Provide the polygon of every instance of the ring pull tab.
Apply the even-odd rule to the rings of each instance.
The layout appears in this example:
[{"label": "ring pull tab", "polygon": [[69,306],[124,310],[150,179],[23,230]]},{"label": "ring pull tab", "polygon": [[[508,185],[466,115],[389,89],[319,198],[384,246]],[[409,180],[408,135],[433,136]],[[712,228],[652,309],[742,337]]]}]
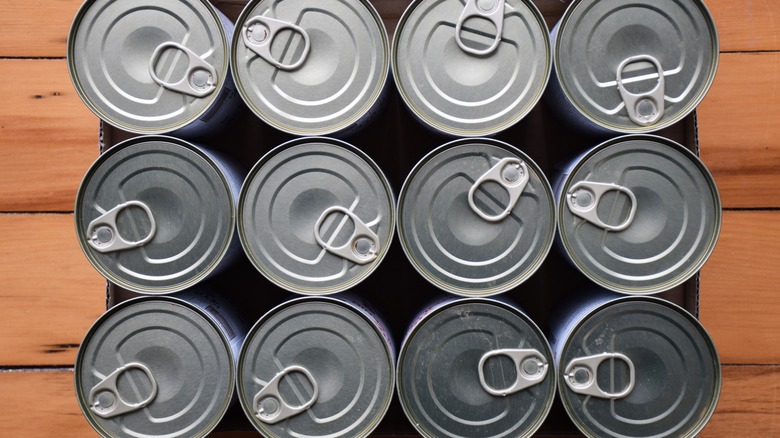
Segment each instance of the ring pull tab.
[{"label": "ring pull tab", "polygon": [[[640,56],[629,57],[620,64],[617,71],[617,85],[622,99],[625,104],[630,119],[635,123],[641,126],[651,126],[660,120],[664,113],[665,81],[663,69],[659,61],[655,58],[649,55],[638,55]],[[635,94],[630,92],[625,88],[622,75],[625,68],[629,65],[642,61],[647,61],[651,63],[656,67],[658,74],[658,81],[655,87],[650,91],[645,93]]]},{"label": "ring pull tab", "polygon": [[[139,201],[128,201],[113,208],[89,223],[86,235],[88,240],[87,241],[92,248],[101,253],[107,253],[140,247],[151,241],[156,231],[156,223],[149,207],[145,204]],[[119,233],[117,225],[117,217],[120,211],[130,207],[139,207],[145,212],[150,221],[150,229],[148,235],[139,241],[129,242],[124,239]]]},{"label": "ring pull tab", "polygon": [[[372,262],[378,257],[378,253],[380,249],[379,239],[373,231],[352,212],[343,207],[334,206],[327,209],[320,216],[315,225],[315,238],[318,244],[324,249],[333,254],[357,264],[362,265]],[[339,247],[335,247],[324,241],[320,234],[320,228],[326,217],[335,212],[339,212],[344,214],[350,218],[354,224],[354,230],[352,235],[346,244]]]},{"label": "ring pull tab", "polygon": [[[214,67],[208,63],[191,50],[181,44],[173,42],[167,42],[158,46],[153,53],[149,65],[149,72],[154,82],[166,89],[198,98],[204,97],[212,93],[216,88],[217,73]],[[181,80],[174,83],[165,81],[158,77],[155,71],[155,67],[163,51],[170,48],[177,49],[183,52],[187,55],[189,64],[185,73]]]},{"label": "ring pull tab", "polygon": [[[570,362],[566,368],[564,374],[564,379],[567,385],[573,392],[594,397],[613,400],[625,397],[630,394],[635,385],[635,370],[634,365],[628,357],[619,353],[603,353],[596,355],[575,359]],[[629,381],[628,386],[618,393],[609,393],[601,389],[598,385],[598,368],[601,363],[611,359],[617,359],[626,363],[629,370]]]},{"label": "ring pull tab", "polygon": [[[158,388],[157,384],[149,368],[140,363],[129,363],[117,369],[102,381],[92,388],[89,394],[89,399],[91,403],[90,408],[96,415],[106,419],[140,410],[150,404],[156,396]],[[145,373],[151,383],[151,394],[144,400],[136,404],[127,403],[119,394],[117,387],[117,380],[120,375],[132,369],[137,369]]]},{"label": "ring pull tab", "polygon": [[[500,221],[509,215],[514,208],[530,179],[530,176],[526,164],[518,159],[509,157],[502,159],[479,178],[471,187],[468,194],[468,201],[472,210],[483,219],[490,222],[496,222]],[[474,201],[474,196],[477,189],[486,182],[496,182],[506,189],[509,195],[509,200],[506,209],[498,215],[493,216],[485,214],[482,210],[477,207]]]},{"label": "ring pull tab", "polygon": [[[242,36],[245,46],[266,61],[273,65],[279,69],[287,71],[294,70],[300,67],[305,61],[310,50],[310,39],[308,33],[301,27],[291,23],[262,16],[257,16],[248,20],[242,29]],[[274,58],[271,53],[271,44],[277,34],[284,30],[290,30],[299,34],[303,37],[304,43],[304,47],[299,59],[294,64],[284,64]]]},{"label": "ring pull tab", "polygon": [[[280,372],[259,392],[254,397],[253,404],[257,418],[268,424],[274,424],[297,415],[310,408],[317,400],[319,391],[318,386],[311,373],[305,368],[298,366],[290,366]],[[309,381],[313,388],[313,393],[310,399],[302,405],[298,406],[291,406],[283,399],[279,391],[279,384],[283,377],[294,372],[302,373]]]},{"label": "ring pull tab", "polygon": [[[539,351],[532,349],[501,349],[486,352],[479,361],[479,376],[480,382],[484,390],[492,395],[501,397],[513,394],[540,383],[545,379],[549,367],[547,362]],[[510,387],[501,389],[496,389],[489,386],[485,380],[484,371],[484,367],[488,359],[498,356],[506,356],[513,360],[517,374],[515,381]]]},{"label": "ring pull tab", "polygon": [[[489,55],[496,50],[502,37],[505,4],[505,0],[467,0],[465,7],[457,23],[455,33],[456,41],[459,47],[464,51],[473,55],[480,56],[485,56]],[[485,49],[479,50],[466,46],[463,41],[461,35],[463,25],[469,18],[483,18],[493,23],[496,28],[496,35],[492,45]]]},{"label": "ring pull tab", "polygon": [[[626,187],[610,183],[599,183],[587,181],[581,181],[570,188],[566,196],[567,204],[570,211],[575,215],[599,227],[609,231],[622,231],[629,227],[635,216],[637,208],[637,201],[635,196],[631,190]],[[629,197],[631,205],[628,216],[621,224],[615,225],[609,225],[602,221],[598,214],[598,206],[603,195],[610,191],[617,191],[625,194]]]}]

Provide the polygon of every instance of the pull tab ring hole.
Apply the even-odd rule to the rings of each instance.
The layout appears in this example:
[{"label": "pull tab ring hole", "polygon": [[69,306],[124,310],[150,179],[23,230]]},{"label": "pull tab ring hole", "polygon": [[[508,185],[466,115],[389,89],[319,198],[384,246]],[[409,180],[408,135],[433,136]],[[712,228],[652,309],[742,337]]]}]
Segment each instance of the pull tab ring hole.
[{"label": "pull tab ring hole", "polygon": [[[120,237],[127,242],[138,242],[148,237],[152,231],[152,220],[144,209],[136,205],[129,205],[118,212],[116,218],[116,229]],[[98,230],[100,233],[100,226]]]},{"label": "pull tab ring hole", "polygon": [[[474,15],[467,18],[463,22],[459,37],[463,45],[468,48],[477,51],[486,51],[493,45],[498,37],[498,28],[490,19],[478,15]],[[480,1],[477,6],[482,10],[481,5]],[[498,3],[496,0],[493,0],[494,3]],[[486,13],[490,12],[491,11],[482,11]],[[492,9],[496,8],[494,4]]]},{"label": "pull tab ring hole", "polygon": [[[271,396],[260,400],[260,405],[269,398],[274,398],[275,401],[281,405],[285,405],[293,409],[299,409],[311,401],[315,393],[315,389],[312,385],[313,382],[302,372],[297,370],[291,370],[284,375],[279,381],[278,386],[278,400]],[[281,410],[281,406],[277,409]]]},{"label": "pull tab ring hole", "polygon": [[600,220],[605,224],[612,226],[617,226],[624,223],[630,216],[632,205],[631,198],[625,193],[619,190],[610,190],[603,193],[596,206],[596,212]]},{"label": "pull tab ring hole", "polygon": [[601,390],[611,394],[619,394],[629,388],[630,384],[631,372],[628,363],[619,358],[610,358],[600,363],[597,370],[596,383]]},{"label": "pull tab ring hole", "polygon": [[322,221],[317,231],[322,240],[332,247],[340,247],[351,243],[350,241],[355,231],[355,224],[351,217],[341,211],[335,210],[329,213]]},{"label": "pull tab ring hole", "polygon": [[657,67],[654,63],[647,60],[639,60],[625,64],[622,74],[622,83],[625,90],[633,94],[640,94],[647,93],[653,90],[661,79],[659,75],[664,73],[658,71]]},{"label": "pull tab ring hole", "polygon": [[162,80],[171,84],[177,83],[183,80],[188,73],[189,63],[189,55],[185,52],[177,47],[172,45],[168,45],[159,52],[156,62],[152,66],[155,74]]},{"label": "pull tab ring hole", "polygon": [[302,61],[306,55],[305,51],[306,43],[304,37],[298,32],[290,28],[281,28],[274,34],[266,38],[271,38],[270,55],[284,65],[295,65]]},{"label": "pull tab ring hole", "polygon": [[521,372],[515,365],[514,361],[508,356],[504,354],[500,354],[489,357],[485,362],[483,366],[483,370],[485,378],[485,384],[494,391],[505,391],[511,389],[518,377],[518,372]]},{"label": "pull tab ring hole", "polygon": [[510,201],[510,194],[506,187],[494,181],[489,180],[481,183],[476,189],[473,196],[474,206],[480,210],[484,214],[490,216],[495,216],[501,214],[506,208]]}]

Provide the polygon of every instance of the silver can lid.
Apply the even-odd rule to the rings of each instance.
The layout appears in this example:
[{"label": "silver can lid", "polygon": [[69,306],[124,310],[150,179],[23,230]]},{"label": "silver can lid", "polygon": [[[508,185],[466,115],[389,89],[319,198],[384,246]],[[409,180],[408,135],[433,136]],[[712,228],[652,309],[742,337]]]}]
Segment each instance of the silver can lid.
[{"label": "silver can lid", "polygon": [[238,391],[241,405],[254,427],[267,437],[297,436],[320,437],[366,437],[378,425],[388,408],[393,395],[394,379],[392,353],[377,326],[368,318],[345,303],[328,297],[294,299],[270,311],[251,329],[241,350],[238,369]]},{"label": "silver can lid", "polygon": [[411,422],[422,436],[429,437],[479,437],[530,436],[539,428],[550,410],[556,392],[556,377],[551,350],[541,331],[528,317],[513,307],[491,300],[461,299],[448,304],[427,315],[410,333],[401,349],[397,370],[398,392],[402,407]]},{"label": "silver can lid", "polygon": [[367,0],[309,0],[292,2],[279,0],[254,0],[247,4],[237,21],[231,55],[231,64],[238,90],[249,108],[261,119],[280,130],[297,135],[325,135],[349,127],[358,121],[372,108],[384,88],[389,70],[389,45],[386,31],[379,15]]},{"label": "silver can lid", "polygon": [[712,17],[701,0],[673,0],[661,2],[649,2],[642,0],[577,0],[570,5],[558,25],[555,41],[555,69],[564,93],[572,104],[586,117],[601,126],[619,132],[628,133],[651,132],[668,126],[682,119],[694,110],[704,97],[712,84],[717,69],[719,49],[717,32]]},{"label": "silver can lid", "polygon": [[564,406],[577,427],[588,437],[693,437],[704,427],[714,411],[720,394],[721,382],[720,362],[714,344],[700,323],[683,309],[661,299],[644,297],[624,297],[601,306],[582,321],[566,341],[559,362],[559,391]]},{"label": "silver can lid", "polygon": [[180,300],[168,297],[142,297],[125,302],[109,310],[93,325],[79,348],[75,366],[75,385],[80,407],[90,424],[104,437],[203,437],[212,431],[229,407],[235,386],[234,360],[227,340],[211,319],[199,309]]},{"label": "silver can lid", "polygon": [[414,267],[430,282],[448,292],[466,296],[485,296],[504,292],[522,283],[539,268],[550,250],[555,236],[555,215],[554,198],[549,184],[541,170],[527,155],[506,143],[489,139],[462,139],[445,144],[424,157],[410,173],[399,195],[398,212],[398,233],[405,252]]},{"label": "silver can lid", "polygon": [[126,131],[143,134],[164,134],[183,127],[200,118],[215,102],[228,76],[229,56],[227,35],[217,11],[205,0],[161,0],[150,2],[139,0],[120,1],[106,0],[88,0],[80,9],[71,27],[68,42],[68,63],[71,79],[81,99],[100,118],[113,125]]},{"label": "silver can lid", "polygon": [[81,248],[94,267],[109,280],[122,287],[140,293],[161,294],[179,291],[202,280],[216,268],[227,252],[233,237],[235,225],[235,197],[225,176],[215,162],[199,149],[184,141],[170,137],[148,136],[128,140],[113,147],[101,155],[87,172],[77,192],[75,210],[75,226]]},{"label": "silver can lid", "polygon": [[442,0],[432,1],[418,0],[410,4],[403,15],[394,36],[392,52],[392,70],[400,93],[409,108],[426,124],[445,133],[460,136],[485,136],[504,130],[526,116],[541,98],[551,72],[552,60],[548,29],[541,14],[530,0],[465,0]]},{"label": "silver can lid", "polygon": [[238,225],[241,242],[250,260],[263,275],[281,287],[299,294],[315,295],[339,292],[357,284],[373,272],[387,253],[395,227],[395,212],[393,196],[388,182],[377,165],[363,152],[344,142],[326,138],[303,138],[290,141],[274,149],[259,160],[246,179],[240,195]]},{"label": "silver can lid", "polygon": [[650,294],[665,291],[684,282],[698,271],[713,251],[719,235],[722,217],[720,197],[713,178],[702,162],[691,152],[673,141],[655,136],[636,135],[620,137],[606,142],[591,150],[575,163],[558,190],[558,224],[563,247],[578,268],[594,282],[613,291],[630,294]]}]

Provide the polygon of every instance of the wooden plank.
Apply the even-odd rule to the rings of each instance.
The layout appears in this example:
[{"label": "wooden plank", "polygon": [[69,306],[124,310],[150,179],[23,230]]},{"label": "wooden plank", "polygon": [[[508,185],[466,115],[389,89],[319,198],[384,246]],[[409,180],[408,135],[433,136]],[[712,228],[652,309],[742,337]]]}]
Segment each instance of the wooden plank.
[{"label": "wooden plank", "polygon": [[0,318],[3,327],[0,339],[0,366],[57,365],[72,364],[75,359],[75,352],[87,330],[105,309],[105,280],[89,265],[76,240],[72,215],[52,215],[0,214],[0,235],[4,236],[0,243]]},{"label": "wooden plank", "polygon": [[780,49],[780,40],[777,35],[780,31],[780,9],[778,9],[776,0],[746,0],[742,1],[726,0],[706,0],[706,4],[714,19],[719,35],[721,51],[763,51]]},{"label": "wooden plank", "polygon": [[3,0],[3,12],[0,16],[0,57],[65,57],[67,36],[72,21],[83,0]]},{"label": "wooden plank", "polygon": [[780,81],[780,53],[763,53],[759,54],[723,54],[714,85],[699,108],[699,130],[702,158],[715,177],[725,208],[780,207],[780,199],[769,188],[780,185],[780,125],[777,121],[777,115],[780,110],[780,91],[777,86]]},{"label": "wooden plank", "polygon": [[0,77],[6,78],[0,84],[0,91],[4,104],[0,106],[0,211],[72,211],[77,187],[84,173],[98,156],[98,119],[89,111],[78,97],[68,77],[66,60],[0,60]]}]

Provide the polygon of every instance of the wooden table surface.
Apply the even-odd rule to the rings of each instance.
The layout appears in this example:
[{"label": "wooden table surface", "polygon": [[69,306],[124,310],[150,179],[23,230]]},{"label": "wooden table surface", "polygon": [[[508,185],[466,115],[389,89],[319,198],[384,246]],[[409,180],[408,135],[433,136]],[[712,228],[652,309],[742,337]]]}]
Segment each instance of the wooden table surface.
[{"label": "wooden table surface", "polygon": [[[90,325],[104,310],[104,281],[88,263],[77,245],[73,222],[74,195],[84,173],[97,155],[98,120],[82,104],[69,81],[65,59],[67,30],[82,0],[4,0],[0,17],[0,232],[0,313],[0,435],[12,437],[50,436],[65,437],[95,436],[79,410],[74,396],[72,367],[78,345]],[[716,412],[701,436],[780,436],[780,276],[780,195],[771,190],[780,186],[780,38],[780,4],[775,0],[706,0],[719,30],[721,55],[718,76],[698,112],[701,156],[716,178],[725,210],[721,238],[701,277],[701,320],[714,338],[722,360],[724,378],[721,399]],[[390,0],[374,0],[377,9],[392,9]],[[244,0],[227,0],[240,8]]]}]

